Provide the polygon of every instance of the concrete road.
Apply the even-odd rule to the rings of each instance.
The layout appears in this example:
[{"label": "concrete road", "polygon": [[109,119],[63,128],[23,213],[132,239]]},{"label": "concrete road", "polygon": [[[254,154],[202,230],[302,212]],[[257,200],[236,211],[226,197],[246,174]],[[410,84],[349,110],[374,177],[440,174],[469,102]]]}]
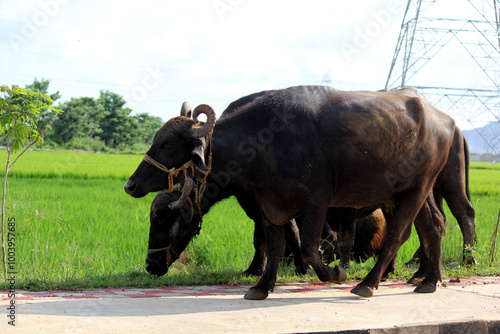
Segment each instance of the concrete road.
[{"label": "concrete road", "polygon": [[0,333],[209,333],[293,333],[338,332],[357,329],[359,333],[500,333],[500,277],[483,277],[451,282],[445,281],[434,294],[418,294],[413,292],[414,287],[398,282],[391,281],[383,283],[371,299],[356,296],[348,292],[355,284],[332,285],[328,284],[296,284],[280,285],[263,301],[244,301],[243,296],[248,287],[234,286],[167,287],[152,289],[112,289],[75,292],[55,291],[39,293],[22,291],[16,291],[14,326],[10,325],[9,308],[12,304],[7,291],[1,291]]}]

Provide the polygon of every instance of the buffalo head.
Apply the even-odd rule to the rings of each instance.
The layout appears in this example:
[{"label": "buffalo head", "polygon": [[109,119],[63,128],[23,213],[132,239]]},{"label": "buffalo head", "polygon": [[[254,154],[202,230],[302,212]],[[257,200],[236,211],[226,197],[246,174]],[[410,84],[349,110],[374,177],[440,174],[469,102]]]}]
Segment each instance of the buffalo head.
[{"label": "buffalo head", "polygon": [[[203,178],[208,171],[205,161],[205,149],[208,144],[205,137],[209,135],[215,125],[215,114],[212,108],[207,105],[199,105],[192,113],[194,118],[190,119],[191,109],[186,101],[181,108],[181,116],[173,118],[166,122],[156,134],[152,145],[134,173],[125,184],[124,189],[130,195],[137,198],[143,197],[149,193],[166,189],[172,190],[172,185],[181,181],[181,177],[185,177],[183,196],[173,206],[180,206],[190,194],[194,179]],[[207,118],[207,123],[199,122],[197,118],[201,114],[205,114]]]},{"label": "buffalo head", "polygon": [[188,244],[199,231],[200,218],[196,214],[191,200],[185,202],[176,209],[172,209],[172,204],[178,202],[182,195],[178,192],[166,193],[160,191],[152,202],[150,214],[150,228],[148,246],[148,254],[146,260],[146,268],[148,272],[154,275],[161,276],[167,273],[168,269],[184,250]]}]

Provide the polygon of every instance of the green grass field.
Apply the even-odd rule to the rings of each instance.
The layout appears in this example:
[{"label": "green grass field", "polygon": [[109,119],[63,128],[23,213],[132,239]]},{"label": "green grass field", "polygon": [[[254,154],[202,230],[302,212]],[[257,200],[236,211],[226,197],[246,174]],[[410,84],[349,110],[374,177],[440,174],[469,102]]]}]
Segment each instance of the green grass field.
[{"label": "green grass field", "polygon": [[[28,151],[9,172],[6,212],[6,218],[15,218],[16,251],[15,255],[16,285],[17,289],[77,289],[102,287],[176,285],[189,284],[244,283],[256,282],[256,278],[244,278],[239,275],[249,264],[253,255],[253,223],[232,198],[218,204],[205,216],[202,231],[187,249],[188,264],[176,263],[166,276],[158,278],[148,274],[144,267],[149,227],[149,206],[155,194],[137,200],[124,193],[123,186],[142,158],[138,155],[94,154],[88,153]],[[471,189],[472,201],[477,211],[477,225],[478,243],[475,252],[478,265],[472,269],[463,267],[453,268],[446,265],[461,258],[462,236],[453,216],[448,212],[448,231],[443,240],[443,269],[445,275],[483,275],[500,274],[499,239],[497,244],[494,264],[490,264],[488,259],[493,231],[500,207],[500,166],[484,163],[471,163]],[[403,245],[398,255],[398,262],[407,261],[419,245],[414,232],[411,239]],[[352,279],[362,278],[373,265],[373,260],[365,264],[355,265],[347,272]],[[294,276],[292,268],[283,267],[279,273],[279,281],[304,280]],[[396,275],[405,279],[416,269],[400,267]],[[0,161],[6,161],[6,151],[0,151]],[[7,285],[1,282],[0,289]]]}]

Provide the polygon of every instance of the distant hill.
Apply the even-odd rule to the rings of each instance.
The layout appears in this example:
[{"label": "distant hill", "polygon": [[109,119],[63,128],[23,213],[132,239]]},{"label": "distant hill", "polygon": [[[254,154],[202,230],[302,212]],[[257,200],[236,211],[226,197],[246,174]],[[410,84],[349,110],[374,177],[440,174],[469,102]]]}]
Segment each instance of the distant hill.
[{"label": "distant hill", "polygon": [[[493,153],[489,146],[483,138],[478,132],[478,131],[483,133],[488,134],[500,133],[500,123],[490,123],[485,126],[478,129],[462,130],[467,139],[469,147],[470,153],[476,153],[480,154],[485,153]],[[496,152],[500,152],[500,140],[496,140]]]}]

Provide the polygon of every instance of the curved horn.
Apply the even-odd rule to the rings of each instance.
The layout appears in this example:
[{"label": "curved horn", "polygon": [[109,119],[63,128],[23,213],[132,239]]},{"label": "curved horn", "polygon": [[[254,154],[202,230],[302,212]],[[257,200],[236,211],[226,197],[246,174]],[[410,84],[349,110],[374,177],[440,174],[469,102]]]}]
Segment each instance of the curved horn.
[{"label": "curved horn", "polygon": [[192,191],[193,187],[193,180],[191,177],[187,177],[189,178],[186,178],[180,198],[176,201],[172,202],[168,207],[172,210],[180,209],[184,204],[188,197]]},{"label": "curved horn", "polygon": [[190,118],[191,118],[191,109],[192,111],[190,104],[186,101],[184,102],[183,102],[180,113],[180,116],[184,116]]},{"label": "curved horn", "polygon": [[206,135],[213,129],[215,125],[216,119],[215,113],[212,107],[207,105],[203,104],[196,107],[193,112],[193,120],[198,123],[197,117],[201,114],[205,114],[207,117],[207,121],[203,126],[199,127],[193,127],[192,132],[191,130],[190,136],[194,138],[198,138],[202,137]]}]

